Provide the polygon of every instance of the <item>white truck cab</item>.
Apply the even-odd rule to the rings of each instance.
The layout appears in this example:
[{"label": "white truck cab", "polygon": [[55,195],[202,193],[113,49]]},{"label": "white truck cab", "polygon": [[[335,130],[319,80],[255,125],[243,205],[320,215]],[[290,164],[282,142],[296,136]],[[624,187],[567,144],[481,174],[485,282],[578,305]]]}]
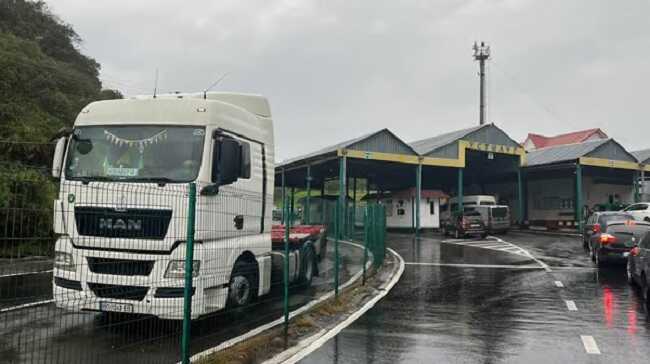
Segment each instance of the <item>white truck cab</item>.
[{"label": "white truck cab", "polygon": [[182,319],[185,243],[187,239],[188,183],[195,182],[197,186],[193,281],[192,318],[223,309],[226,305],[241,306],[269,292],[271,284],[272,252],[271,229],[274,182],[274,139],[270,107],[264,96],[211,92],[191,94],[176,94],[94,102],[85,107],[77,117],[73,129],[59,136],[53,163],[53,175],[61,180],[58,199],[54,201],[54,232],[59,235],[55,248],[55,264],[53,274],[54,299],[58,307],[79,311],[83,310],[148,314],[165,319]]}]

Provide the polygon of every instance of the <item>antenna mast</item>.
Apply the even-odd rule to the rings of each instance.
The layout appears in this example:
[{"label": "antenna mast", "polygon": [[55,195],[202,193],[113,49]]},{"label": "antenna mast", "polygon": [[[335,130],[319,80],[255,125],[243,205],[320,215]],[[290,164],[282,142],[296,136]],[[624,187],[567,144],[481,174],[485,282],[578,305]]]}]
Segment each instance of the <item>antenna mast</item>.
[{"label": "antenna mast", "polygon": [[158,68],[156,68],[155,75],[155,81],[153,94],[153,98],[155,99],[157,95],[158,76]]},{"label": "antenna mast", "polygon": [[490,47],[483,42],[480,43],[480,45],[475,42],[472,48],[474,52],[473,54],[474,60],[479,61],[480,70],[479,74],[480,78],[480,99],[479,118],[479,122],[482,126],[485,122],[485,61],[490,58]]}]

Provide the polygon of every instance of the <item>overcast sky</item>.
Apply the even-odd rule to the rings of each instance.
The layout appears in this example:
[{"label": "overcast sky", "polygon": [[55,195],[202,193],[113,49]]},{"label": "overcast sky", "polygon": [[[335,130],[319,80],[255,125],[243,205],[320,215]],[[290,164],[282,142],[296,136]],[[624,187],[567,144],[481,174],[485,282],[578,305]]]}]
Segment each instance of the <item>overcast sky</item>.
[{"label": "overcast sky", "polygon": [[387,127],[407,142],[478,124],[478,66],[472,59],[471,45],[476,39],[490,43],[493,55],[488,68],[488,121],[495,123],[520,142],[528,132],[555,134],[598,126],[629,149],[650,148],[650,121],[648,117],[650,70],[650,2],[646,0],[599,0],[335,1],[257,1],[229,0],[207,1],[115,0],[109,1],[49,0],[51,10],[63,20],[71,24],[83,39],[82,50],[102,65],[101,78],[106,88],[116,88],[128,95],[152,93],[156,67],[160,73],[159,89],[163,91],[202,91],[223,73],[229,73],[216,90],[261,93],[270,99],[275,125],[277,158],[281,160]]}]

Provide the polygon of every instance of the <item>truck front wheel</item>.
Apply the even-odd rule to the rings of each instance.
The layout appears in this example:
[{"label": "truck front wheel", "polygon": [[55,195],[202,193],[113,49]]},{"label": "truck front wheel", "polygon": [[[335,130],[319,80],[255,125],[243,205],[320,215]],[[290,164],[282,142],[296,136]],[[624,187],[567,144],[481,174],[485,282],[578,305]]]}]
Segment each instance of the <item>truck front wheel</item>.
[{"label": "truck front wheel", "polygon": [[246,306],[253,302],[257,295],[257,268],[255,264],[242,261],[237,261],[232,272],[229,285],[228,298],[228,305],[235,308]]}]

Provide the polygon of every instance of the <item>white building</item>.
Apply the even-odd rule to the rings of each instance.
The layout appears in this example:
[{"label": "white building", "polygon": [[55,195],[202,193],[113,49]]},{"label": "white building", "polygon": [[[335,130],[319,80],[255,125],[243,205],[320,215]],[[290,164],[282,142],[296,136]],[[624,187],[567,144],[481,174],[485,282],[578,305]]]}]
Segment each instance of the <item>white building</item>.
[{"label": "white building", "polygon": [[[367,202],[376,201],[385,205],[386,213],[386,222],[387,228],[412,228],[415,224],[415,211],[416,191],[414,187],[410,189],[392,192],[386,192],[380,195],[374,194],[367,195],[362,199]],[[420,227],[436,229],[440,227],[440,199],[445,199],[449,197],[443,192],[439,190],[421,190],[420,213]]]}]

